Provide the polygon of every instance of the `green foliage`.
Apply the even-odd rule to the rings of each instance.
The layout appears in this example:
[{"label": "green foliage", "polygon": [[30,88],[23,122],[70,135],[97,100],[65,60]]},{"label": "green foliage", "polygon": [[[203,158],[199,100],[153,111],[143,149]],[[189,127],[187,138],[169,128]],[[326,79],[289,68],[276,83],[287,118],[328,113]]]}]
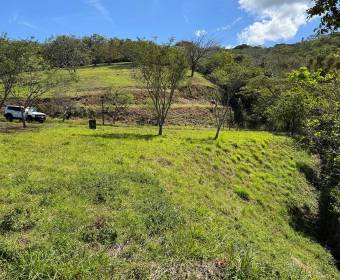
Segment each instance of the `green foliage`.
[{"label": "green foliage", "polygon": [[91,58],[93,64],[96,65],[100,63],[104,63],[106,60],[108,55],[108,51],[107,47],[108,43],[106,38],[102,36],[97,34],[94,34],[86,38],[85,36],[82,40],[82,41],[90,53],[89,55]]},{"label": "green foliage", "polygon": [[51,38],[44,46],[44,53],[45,59],[49,61],[49,63],[55,67],[62,68],[75,71],[80,66],[88,64],[89,55],[88,50],[83,42],[79,39],[73,36],[62,35],[55,38]]},{"label": "green foliage", "polygon": [[306,118],[303,125],[303,139],[308,148],[314,152],[320,157],[321,165],[321,170],[318,184],[320,188],[321,192],[320,202],[319,206],[320,210],[319,222],[320,230],[319,238],[328,244],[335,257],[339,259],[340,255],[339,244],[340,229],[339,224],[338,198],[340,174],[339,170],[340,140],[340,121],[339,117],[340,101],[339,78],[337,73],[328,73],[321,76],[321,72],[309,73],[306,69],[302,69],[301,73],[293,72],[290,77],[302,88],[309,89],[310,93],[314,100],[310,107]]},{"label": "green foliage", "polygon": [[309,93],[304,90],[300,88],[294,88],[296,89],[289,90],[282,94],[274,104],[267,109],[269,121],[275,129],[289,131],[293,136],[296,132],[300,132],[308,117],[309,112],[312,106],[312,101]]},{"label": "green foliage", "polygon": [[318,33],[324,34],[325,33],[337,31],[340,27],[340,5],[338,1],[336,0],[314,0],[314,6],[309,9],[308,12],[310,18],[314,17],[315,16],[321,16],[321,22],[319,26]]},{"label": "green foliage", "polygon": [[175,91],[179,88],[180,82],[184,79],[187,67],[186,60],[182,52],[171,46],[171,42],[167,45],[159,46],[152,42],[144,41],[139,41],[134,58],[134,62],[139,71],[140,77],[152,102],[157,118],[157,124],[159,127],[159,135],[162,135],[163,131],[163,126],[168,115],[169,110],[174,100]]},{"label": "green foliage", "polygon": [[325,66],[331,66],[339,69],[339,65],[336,55],[339,55],[339,45],[340,33],[333,33],[335,34],[306,38],[297,44],[278,44],[271,48],[257,47],[234,48],[230,51],[237,57],[245,57],[252,60],[255,65],[264,69],[264,71],[268,76],[285,77],[286,74],[301,67],[307,66],[311,71],[316,71]]},{"label": "green foliage", "polygon": [[226,64],[231,63],[233,62],[234,58],[233,54],[229,51],[223,50],[218,51],[212,52],[212,54],[204,59],[199,65],[199,71],[205,75],[210,75],[214,70],[219,68]]},{"label": "green foliage", "polygon": [[25,51],[29,42],[25,41],[12,41],[5,37],[0,37],[0,108],[2,108],[8,97],[13,93],[18,82],[20,73],[23,71],[24,66],[26,62],[25,57]]},{"label": "green foliage", "polygon": [[244,123],[243,104],[245,100],[243,93],[243,89],[251,79],[256,77],[261,74],[261,69],[255,67],[247,61],[239,62],[234,58],[233,58],[228,55],[224,55],[225,62],[219,67],[214,70],[209,76],[210,80],[217,84],[222,91],[217,92],[222,95],[218,98],[222,106],[230,107],[233,109],[235,122],[238,126],[243,127]]}]

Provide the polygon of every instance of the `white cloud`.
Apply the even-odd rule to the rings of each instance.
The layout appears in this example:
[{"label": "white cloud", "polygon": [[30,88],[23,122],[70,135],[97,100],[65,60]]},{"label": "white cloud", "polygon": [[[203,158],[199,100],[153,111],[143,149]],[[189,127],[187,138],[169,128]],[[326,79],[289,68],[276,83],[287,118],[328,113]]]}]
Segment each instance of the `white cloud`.
[{"label": "white cloud", "polygon": [[239,17],[236,19],[230,24],[220,27],[216,29],[217,32],[226,31],[230,30],[234,25],[243,19],[242,17]]},{"label": "white cloud", "polygon": [[37,26],[30,22],[29,21],[19,20],[19,15],[15,13],[11,17],[8,21],[8,23],[13,24],[21,25],[27,27],[31,29],[36,29],[37,31],[38,27]]},{"label": "white cloud", "polygon": [[13,23],[17,22],[18,18],[18,14],[16,12],[15,15],[14,13],[8,21],[8,23]]},{"label": "white cloud", "polygon": [[204,29],[200,30],[196,30],[194,34],[198,37],[201,37],[206,35],[209,33],[205,30]]},{"label": "white cloud", "polygon": [[37,26],[30,22],[26,21],[18,21],[17,24],[33,29],[38,29]]},{"label": "white cloud", "polygon": [[227,49],[232,49],[236,46],[232,45],[225,45],[224,48]]},{"label": "white cloud", "polygon": [[109,11],[102,3],[101,0],[89,0],[86,2],[99,12],[103,17],[105,19],[108,21],[113,22],[113,20]]},{"label": "white cloud", "polygon": [[301,26],[307,23],[306,12],[309,6],[310,2],[309,0],[239,0],[240,8],[247,12],[257,16],[257,20],[252,24],[243,30],[238,36],[240,43],[245,43],[251,45],[263,45],[265,42],[270,41],[274,42],[276,41],[289,39],[295,36]]}]

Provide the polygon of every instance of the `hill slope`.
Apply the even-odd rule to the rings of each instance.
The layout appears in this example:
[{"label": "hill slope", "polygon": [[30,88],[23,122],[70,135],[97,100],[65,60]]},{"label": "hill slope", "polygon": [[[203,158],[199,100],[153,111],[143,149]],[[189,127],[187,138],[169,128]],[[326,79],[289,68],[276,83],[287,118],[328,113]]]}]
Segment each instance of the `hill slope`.
[{"label": "hill slope", "polygon": [[[118,63],[110,65],[103,65],[95,67],[83,67],[77,70],[77,74],[78,80],[64,87],[55,89],[38,102],[37,107],[51,117],[61,117],[66,106],[72,106],[72,118],[87,118],[87,110],[89,109],[97,112],[98,118],[101,117],[101,97],[107,93],[108,89],[118,90],[119,94],[127,94],[131,96],[132,103],[129,107],[129,113],[122,117],[120,121],[131,123],[154,123],[154,115],[150,109],[151,102],[142,84],[135,78],[135,72],[130,63]],[[211,125],[213,122],[212,115],[209,111],[211,107],[209,93],[214,89],[214,85],[198,73],[192,78],[187,76],[180,86],[180,92],[175,95],[174,103],[168,121],[169,123],[178,125],[197,124]],[[16,104],[18,100],[8,100],[7,104]]]},{"label": "hill slope", "polygon": [[7,155],[0,158],[0,224],[0,279],[109,279],[113,274],[117,278],[136,279],[168,277],[172,279],[183,279],[186,275],[195,279],[210,276],[220,279],[234,276],[238,279],[333,279],[339,277],[329,253],[308,235],[308,225],[301,212],[310,218],[315,213],[317,194],[307,181],[302,171],[308,171],[313,162],[307,154],[293,147],[292,141],[287,138],[262,132],[224,132],[217,143],[208,139],[215,133],[211,130],[201,130],[168,128],[165,137],[153,137],[154,128],[119,128],[101,127],[96,131],[90,131],[82,126],[49,124],[44,130],[11,134],[0,134],[0,155]]},{"label": "hill slope", "polygon": [[250,56],[258,67],[262,67],[269,73],[276,75],[284,75],[288,72],[303,66],[307,66],[314,71],[327,67],[327,63],[334,64],[335,69],[340,70],[340,64],[336,57],[339,57],[340,49],[340,32],[329,35],[323,35],[317,38],[309,39],[293,44],[279,44],[269,48],[261,47],[253,47],[245,45],[238,46],[231,50],[236,55],[243,55]]},{"label": "hill slope", "polygon": [[[94,91],[109,88],[121,88],[130,89],[141,88],[142,85],[137,78],[134,78],[135,74],[134,68],[132,67],[131,63],[114,63],[116,64],[85,67],[82,67],[76,71],[79,79],[76,83],[73,83],[69,88],[65,89],[71,93],[77,91],[78,93]],[[186,78],[183,83],[183,86],[189,83],[195,86],[210,87],[214,86],[200,74],[197,72],[193,78],[187,77]]]}]

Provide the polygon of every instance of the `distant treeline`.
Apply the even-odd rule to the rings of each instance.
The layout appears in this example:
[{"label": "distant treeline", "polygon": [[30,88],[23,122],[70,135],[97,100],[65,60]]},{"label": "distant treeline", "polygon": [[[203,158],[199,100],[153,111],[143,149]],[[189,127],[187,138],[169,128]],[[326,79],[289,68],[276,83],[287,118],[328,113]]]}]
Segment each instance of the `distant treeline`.
[{"label": "distant treeline", "polygon": [[[311,37],[296,44],[279,44],[271,48],[259,47],[261,46],[254,47],[246,45],[240,45],[227,51],[232,52],[239,59],[247,58],[252,60],[253,64],[265,69],[269,73],[275,75],[280,75],[303,66],[307,66],[311,70],[315,70],[328,65],[334,60],[330,55],[340,49],[340,33],[333,33],[335,34]],[[52,61],[56,67],[67,67],[92,65],[96,65],[106,63],[128,62],[133,61],[134,48],[139,39],[135,40],[116,38],[109,38],[96,34],[88,36],[80,37],[69,35],[62,35],[53,37],[42,43],[35,42],[40,45],[46,58]],[[198,63],[196,70],[208,75],[212,70],[213,65],[208,65],[209,54]],[[210,54],[226,49],[216,43],[210,45]],[[180,47],[185,47],[195,42],[192,40],[176,42],[175,46]],[[338,62],[337,68],[340,69],[340,63]],[[1,35],[0,40],[5,37]]]}]

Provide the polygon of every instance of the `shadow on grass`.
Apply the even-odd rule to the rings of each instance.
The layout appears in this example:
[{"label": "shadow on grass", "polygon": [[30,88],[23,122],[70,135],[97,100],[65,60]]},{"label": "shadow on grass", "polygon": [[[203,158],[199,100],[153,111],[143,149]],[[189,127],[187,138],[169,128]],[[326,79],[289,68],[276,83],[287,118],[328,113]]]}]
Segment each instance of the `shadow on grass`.
[{"label": "shadow on grass", "polygon": [[39,130],[41,125],[35,124],[28,124],[26,128],[23,128],[21,123],[20,122],[14,123],[15,122],[10,123],[6,122],[0,122],[0,133],[8,133],[25,132],[29,132]]},{"label": "shadow on grass", "polygon": [[193,144],[213,144],[217,142],[214,139],[213,141],[213,137],[205,138],[192,138],[188,137],[183,139],[188,143]]},{"label": "shadow on grass", "polygon": [[296,165],[299,172],[303,174],[307,181],[311,184],[317,189],[319,188],[318,181],[318,175],[315,169],[314,169],[310,166],[304,163],[300,162],[299,161]]},{"label": "shadow on grass", "polygon": [[87,137],[91,137],[107,139],[117,139],[134,140],[151,140],[158,137],[159,136],[153,135],[146,135],[130,133],[107,133],[103,134],[91,135],[86,135]]},{"label": "shadow on grass", "polygon": [[107,64],[108,68],[115,70],[128,69],[132,69],[133,67],[132,68],[132,63],[125,62],[127,63],[117,63],[109,65],[108,66]]},{"label": "shadow on grass", "polygon": [[[290,216],[290,225],[297,231],[304,234],[306,236],[311,238],[315,241],[321,243],[319,237],[319,218],[318,214],[313,211],[306,205],[302,207],[298,207],[294,205],[288,205],[288,212]],[[316,170],[311,167],[305,163],[301,162],[297,162],[296,165],[297,170],[302,174],[303,174],[307,181],[316,189],[318,188],[318,176]]]},{"label": "shadow on grass", "polygon": [[289,206],[288,211],[288,212],[290,216],[290,225],[297,231],[304,234],[306,236],[311,238],[315,241],[318,241],[318,218],[317,214],[311,212],[311,211],[308,207],[304,207],[300,208],[296,206]]},{"label": "shadow on grass", "polygon": [[[289,206],[288,210],[290,215],[291,220],[290,225],[296,230],[303,233],[308,236],[313,238],[314,240],[318,240],[318,216],[314,213],[312,213],[310,209],[306,206],[300,208],[296,206]],[[310,166],[305,163],[301,162],[297,162],[296,167],[299,172],[302,173],[308,182],[317,189],[318,187],[318,177],[316,171]]]}]

